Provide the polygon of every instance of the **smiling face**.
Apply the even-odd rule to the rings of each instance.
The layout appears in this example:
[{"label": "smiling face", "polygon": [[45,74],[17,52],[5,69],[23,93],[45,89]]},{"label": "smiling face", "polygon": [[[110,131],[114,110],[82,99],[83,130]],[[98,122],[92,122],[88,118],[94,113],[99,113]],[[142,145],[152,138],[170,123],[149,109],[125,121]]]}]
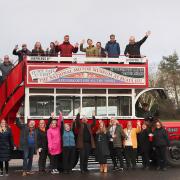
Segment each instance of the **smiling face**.
[{"label": "smiling face", "polygon": [[69,124],[65,124],[64,127],[65,131],[70,131],[71,129]]},{"label": "smiling face", "polygon": [[132,129],[132,122],[130,121],[128,121],[127,125],[127,129]]},{"label": "smiling face", "polygon": [[64,42],[69,42],[69,35],[65,35],[64,38]]},{"label": "smiling face", "polygon": [[40,120],[39,124],[39,128],[42,129],[46,127],[46,125],[44,120]]},{"label": "smiling face", "polygon": [[159,129],[162,127],[160,123],[161,122],[156,122],[156,128]]},{"label": "smiling face", "polygon": [[135,37],[134,36],[130,36],[129,40],[129,44],[135,44]]},{"label": "smiling face", "polygon": [[28,125],[30,129],[31,128],[34,128],[35,126],[35,121],[31,120]]},{"label": "smiling face", "polygon": [[57,121],[55,120],[54,119],[51,123],[51,127],[54,128],[58,127],[57,126]]},{"label": "smiling face", "polygon": [[88,45],[91,46],[93,45],[93,41],[90,39],[88,39],[87,42]]},{"label": "smiling face", "polygon": [[1,128],[5,128],[6,126],[6,122],[3,118],[3,120],[1,120],[0,124]]}]

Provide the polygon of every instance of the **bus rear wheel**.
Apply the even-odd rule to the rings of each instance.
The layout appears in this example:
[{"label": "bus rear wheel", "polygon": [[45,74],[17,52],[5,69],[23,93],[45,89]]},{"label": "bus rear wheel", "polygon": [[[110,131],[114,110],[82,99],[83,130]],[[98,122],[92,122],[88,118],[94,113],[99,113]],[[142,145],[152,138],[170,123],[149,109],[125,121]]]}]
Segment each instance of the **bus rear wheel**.
[{"label": "bus rear wheel", "polygon": [[171,141],[170,144],[170,149],[168,150],[167,151],[166,155],[168,164],[171,166],[175,167],[180,166],[180,141],[174,140],[175,141]]}]

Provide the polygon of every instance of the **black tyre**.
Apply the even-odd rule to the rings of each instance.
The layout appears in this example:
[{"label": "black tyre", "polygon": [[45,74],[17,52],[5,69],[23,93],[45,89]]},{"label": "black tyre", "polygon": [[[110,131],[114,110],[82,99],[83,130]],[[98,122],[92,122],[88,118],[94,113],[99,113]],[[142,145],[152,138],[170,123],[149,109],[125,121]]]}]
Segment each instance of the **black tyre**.
[{"label": "black tyre", "polygon": [[170,148],[171,149],[167,150],[166,157],[167,155],[167,161],[169,165],[175,167],[180,166],[180,141],[176,140],[172,141],[171,140]]}]

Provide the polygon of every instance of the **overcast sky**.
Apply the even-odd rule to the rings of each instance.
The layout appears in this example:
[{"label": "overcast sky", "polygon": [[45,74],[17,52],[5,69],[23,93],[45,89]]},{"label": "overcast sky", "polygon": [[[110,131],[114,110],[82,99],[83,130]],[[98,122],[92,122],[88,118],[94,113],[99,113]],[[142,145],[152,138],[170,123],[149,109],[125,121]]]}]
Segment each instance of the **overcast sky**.
[{"label": "overcast sky", "polygon": [[137,40],[143,37],[147,30],[151,30],[152,34],[142,47],[141,52],[149,57],[149,60],[154,63],[160,61],[162,56],[171,54],[175,50],[180,54],[180,4],[180,0],[99,0],[20,0],[0,0],[0,57],[2,58],[4,54],[8,54],[13,58],[17,58],[12,55],[12,50],[16,44],[27,43],[30,50],[33,48],[35,41],[40,41],[42,44],[44,49],[46,49],[50,41],[54,41],[57,40],[61,42],[63,39],[64,34],[69,34],[72,43],[79,42],[83,39],[91,38],[95,41],[93,42],[100,41],[104,44],[109,40],[109,35],[112,33],[116,35],[116,39],[120,44],[122,54],[124,51],[125,46],[128,42],[129,35],[135,35]]}]

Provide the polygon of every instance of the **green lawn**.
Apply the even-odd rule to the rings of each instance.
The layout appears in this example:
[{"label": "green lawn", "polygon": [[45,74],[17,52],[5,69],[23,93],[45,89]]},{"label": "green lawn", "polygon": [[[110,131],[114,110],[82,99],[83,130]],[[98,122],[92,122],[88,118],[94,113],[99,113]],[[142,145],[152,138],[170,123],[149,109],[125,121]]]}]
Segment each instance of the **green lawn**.
[{"label": "green lawn", "polygon": [[176,120],[172,119],[167,120],[161,119],[161,121],[167,122],[171,121],[169,122],[180,122],[180,120]]}]

